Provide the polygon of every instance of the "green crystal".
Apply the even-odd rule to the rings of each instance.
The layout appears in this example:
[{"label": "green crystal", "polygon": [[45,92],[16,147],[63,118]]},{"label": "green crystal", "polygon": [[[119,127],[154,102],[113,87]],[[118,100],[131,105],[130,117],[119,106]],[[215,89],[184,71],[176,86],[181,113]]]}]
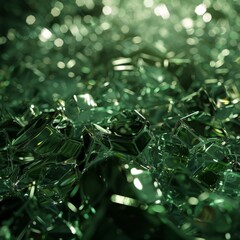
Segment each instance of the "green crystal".
[{"label": "green crystal", "polygon": [[105,240],[156,239],[195,239],[224,240],[239,239],[239,208],[240,137],[239,26],[239,1],[188,1],[178,0],[110,1],[84,0],[66,1],[56,0],[41,2],[23,0],[19,1],[6,1],[0,8],[0,193],[0,239],[101,239]]}]

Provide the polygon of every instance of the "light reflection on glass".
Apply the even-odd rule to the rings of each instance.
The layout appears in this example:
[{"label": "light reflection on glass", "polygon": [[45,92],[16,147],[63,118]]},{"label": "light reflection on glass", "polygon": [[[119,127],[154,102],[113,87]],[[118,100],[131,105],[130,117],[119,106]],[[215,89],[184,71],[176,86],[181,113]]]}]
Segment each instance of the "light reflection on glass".
[{"label": "light reflection on glass", "polygon": [[102,10],[104,15],[111,15],[112,11],[112,8],[109,6],[104,6]]},{"label": "light reflection on glass", "polygon": [[64,43],[62,39],[60,38],[56,38],[58,39],[55,39],[54,43],[56,47],[62,47]]},{"label": "light reflection on glass", "polygon": [[154,1],[152,0],[144,0],[144,5],[146,8],[150,8],[153,7],[154,3]]},{"label": "light reflection on glass", "polygon": [[36,20],[35,16],[31,15],[29,15],[28,17],[27,15],[26,22],[29,26],[30,25],[34,24]]},{"label": "light reflection on glass", "polygon": [[116,203],[128,206],[137,206],[137,203],[135,199],[119,195],[115,194],[111,196],[111,201]]},{"label": "light reflection on glass", "polygon": [[[227,64],[232,66],[236,58],[236,64],[240,63],[239,56],[230,49],[238,47],[239,32],[225,19],[230,5],[223,9],[220,1],[211,4],[210,0],[205,0],[199,5],[193,5],[188,9],[177,11],[183,1],[177,0],[172,0],[165,4],[156,5],[157,1],[149,0],[144,0],[143,5],[133,1],[124,3],[123,8],[119,8],[120,1],[103,0],[104,6],[95,4],[93,0],[75,0],[76,4],[57,1],[52,3],[49,17],[55,22],[47,24],[47,19],[42,26],[42,30],[38,37],[38,30],[33,30],[28,41],[32,41],[34,37],[40,39],[37,44],[42,48],[37,52],[38,56],[29,56],[29,52],[22,52],[25,66],[29,68],[35,67],[34,74],[40,72],[44,67],[56,72],[56,67],[60,69],[69,68],[58,72],[65,73],[72,80],[76,81],[76,91],[81,92],[83,88],[93,92],[100,81],[104,87],[110,87],[105,93],[111,95],[116,91],[108,85],[114,85],[102,76],[104,71],[97,69],[95,75],[92,74],[92,64],[96,63],[98,59],[103,59],[106,55],[106,63],[110,62],[110,67],[119,78],[128,79],[132,76],[141,78],[151,68],[146,79],[147,84],[141,91],[141,95],[136,99],[142,101],[146,97],[162,91],[164,87],[168,88],[166,74],[162,74],[162,66],[167,72],[174,65],[176,71],[184,65],[192,66],[196,62],[201,64],[203,71],[201,78],[203,84],[219,84],[216,74],[231,74]],[[228,77],[228,99],[217,99],[217,107],[222,109],[226,105],[239,103],[239,86],[232,83],[232,79],[238,78],[240,74],[233,75]],[[139,190],[145,189],[144,179],[135,177],[144,171],[132,167],[131,172],[132,176],[128,178],[128,182],[132,184]],[[136,200],[123,196],[113,194],[111,201],[129,206],[134,204]],[[18,30],[11,28],[6,35],[0,37],[0,44],[4,44],[9,40],[18,40]],[[115,97],[105,100],[104,104],[108,103],[114,106],[122,106],[124,96]],[[208,197],[207,193],[203,193],[197,198],[188,196],[188,204],[196,205]],[[28,15],[24,21],[33,28],[39,20],[37,15]],[[91,95],[84,94],[79,97],[90,106],[97,106]],[[120,87],[121,81],[119,87],[125,96],[136,96],[135,92],[129,89],[129,86]],[[171,90],[177,89],[182,79],[175,79],[171,84]],[[158,82],[159,88],[152,90],[151,79]],[[162,195],[157,182],[153,182],[158,196]],[[141,68],[143,74],[139,74],[135,68],[136,61]],[[52,96],[55,101],[60,97],[60,93],[53,93]],[[226,119],[237,118],[238,114],[232,114]],[[112,17],[117,10],[119,14],[113,22]],[[60,82],[53,83],[54,88],[61,86]],[[233,62],[229,61],[229,54],[234,55]],[[147,49],[143,49],[146,42],[151,43]],[[236,25],[240,26],[240,17],[236,21]],[[100,16],[95,15],[99,7]],[[162,18],[169,21],[155,21]],[[226,239],[230,239],[230,235],[225,234]],[[174,39],[177,32],[178,42]],[[156,205],[162,201],[155,200]],[[54,73],[49,76],[54,79]],[[123,84],[129,84],[124,79]],[[168,120],[174,118],[169,116]],[[94,80],[89,80],[94,76]],[[6,80],[5,84],[10,84]]]},{"label": "light reflection on glass", "polygon": [[111,26],[109,22],[104,22],[101,24],[101,28],[104,30],[108,30],[110,27]]},{"label": "light reflection on glass", "polygon": [[7,41],[6,37],[2,36],[1,38],[0,36],[0,45],[5,44]]},{"label": "light reflection on glass", "polygon": [[144,172],[143,171],[143,170],[135,168],[132,168],[131,170],[131,174],[134,175],[138,175]]},{"label": "light reflection on glass", "polygon": [[59,8],[55,7],[53,9],[52,7],[51,13],[53,17],[55,17],[59,16],[61,12]]},{"label": "light reflection on glass", "polygon": [[154,12],[156,16],[160,16],[164,19],[166,20],[167,19],[170,17],[170,14],[168,9],[166,5],[165,4],[161,4],[157,6],[154,10]]},{"label": "light reflection on glass", "polygon": [[188,203],[191,205],[197,205],[199,201],[198,199],[194,197],[190,197],[188,200]]},{"label": "light reflection on glass", "polygon": [[71,68],[75,66],[76,62],[74,59],[70,59],[67,63],[67,68]]},{"label": "light reflection on glass", "polygon": [[80,7],[84,6],[84,1],[80,0],[76,0],[75,2],[78,7]]},{"label": "light reflection on glass", "polygon": [[231,234],[230,233],[226,233],[225,236],[226,240],[230,240],[231,238]]},{"label": "light reflection on glass", "polygon": [[95,7],[95,4],[93,0],[84,0],[86,7],[91,10],[92,9]]},{"label": "light reflection on glass", "polygon": [[184,28],[189,29],[193,27],[193,20],[190,18],[185,18],[182,20],[182,24]]},{"label": "light reflection on glass", "polygon": [[69,72],[68,75],[68,77],[73,78],[75,77],[75,73],[73,72]]},{"label": "light reflection on glass", "polygon": [[51,38],[52,37],[52,33],[46,28],[43,28],[41,31],[40,36],[39,34],[39,39],[43,42],[45,42]]},{"label": "light reflection on glass", "polygon": [[61,69],[65,68],[65,63],[61,61],[60,60],[57,64],[57,67]]},{"label": "light reflection on glass", "polygon": [[66,33],[68,30],[68,28],[66,24],[64,24],[60,26],[60,30],[62,33]]},{"label": "light reflection on glass", "polygon": [[142,184],[138,178],[134,178],[133,182],[135,187],[139,190],[142,190],[143,189],[143,185]]},{"label": "light reflection on glass", "polygon": [[207,14],[206,12],[203,16],[203,21],[207,23],[211,21],[212,19],[212,15],[211,14],[207,12]]},{"label": "light reflection on glass", "polygon": [[132,39],[133,43],[138,44],[142,42],[142,38],[139,36],[137,36]]},{"label": "light reflection on glass", "polygon": [[113,61],[112,62],[113,65],[120,65],[124,64],[131,63],[132,59],[130,58],[119,58],[121,59],[117,59]]},{"label": "light reflection on glass", "polygon": [[16,31],[16,30],[12,28],[11,27],[8,31],[7,36],[7,38],[11,41],[15,40],[15,39],[16,35],[15,37]]},{"label": "light reflection on glass", "polygon": [[62,2],[58,1],[55,2],[55,7],[59,9],[60,11],[63,10],[64,6]]},{"label": "light reflection on glass", "polygon": [[207,10],[205,4],[202,4],[198,5],[195,9],[195,13],[200,16],[204,14]]}]

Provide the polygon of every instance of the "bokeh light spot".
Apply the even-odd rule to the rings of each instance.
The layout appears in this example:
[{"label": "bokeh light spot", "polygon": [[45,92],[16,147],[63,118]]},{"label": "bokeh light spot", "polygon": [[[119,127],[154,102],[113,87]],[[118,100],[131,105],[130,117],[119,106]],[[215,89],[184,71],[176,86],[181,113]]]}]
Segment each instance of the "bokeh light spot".
[{"label": "bokeh light spot", "polygon": [[112,12],[112,8],[109,6],[104,6],[102,10],[103,14],[106,15],[110,15]]},{"label": "bokeh light spot", "polygon": [[64,43],[62,39],[60,38],[56,38],[58,39],[55,39],[54,43],[56,47],[62,47]]},{"label": "bokeh light spot", "polygon": [[46,28],[43,28],[41,31],[40,36],[39,34],[39,39],[43,42],[45,42],[51,38],[52,37],[52,33]]},{"label": "bokeh light spot", "polygon": [[182,21],[182,26],[187,29],[189,29],[193,27],[193,20],[190,18],[184,18]]},{"label": "bokeh light spot", "polygon": [[146,8],[150,8],[153,7],[154,3],[154,1],[152,0],[144,0],[144,5]]},{"label": "bokeh light spot", "polygon": [[29,15],[28,17],[27,15],[26,22],[29,26],[30,25],[34,24],[36,20],[35,16],[31,15]]},{"label": "bokeh light spot", "polygon": [[59,16],[61,12],[59,8],[55,7],[53,9],[52,7],[51,13],[53,17],[55,17]]},{"label": "bokeh light spot", "polygon": [[60,60],[57,64],[57,67],[61,69],[64,69],[65,67],[65,63],[61,61]]},{"label": "bokeh light spot", "polygon": [[202,4],[198,5],[195,9],[195,13],[200,16],[204,14],[207,10],[205,4]]},{"label": "bokeh light spot", "polygon": [[203,21],[206,22],[206,23],[211,21],[212,19],[212,15],[211,14],[207,12],[207,14],[206,12],[203,16]]},{"label": "bokeh light spot", "polygon": [[168,19],[170,16],[169,10],[168,9],[166,5],[165,4],[161,4],[157,6],[154,10],[154,12],[156,16],[160,16],[164,19]]}]

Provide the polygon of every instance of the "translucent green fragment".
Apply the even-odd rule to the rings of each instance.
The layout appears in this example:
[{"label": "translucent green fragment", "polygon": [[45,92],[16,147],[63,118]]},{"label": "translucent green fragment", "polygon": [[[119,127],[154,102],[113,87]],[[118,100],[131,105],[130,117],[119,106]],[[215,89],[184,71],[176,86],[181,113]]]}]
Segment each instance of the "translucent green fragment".
[{"label": "translucent green fragment", "polygon": [[144,149],[151,140],[151,134],[149,130],[149,126],[147,122],[142,115],[141,115],[136,111],[126,111],[114,117],[110,121],[110,129],[112,133],[107,136],[108,141],[109,140],[112,150],[130,154],[137,155],[144,150]]},{"label": "translucent green fragment", "polygon": [[0,8],[0,193],[0,239],[25,239],[142,240],[160,239],[179,240],[239,240],[240,178],[240,75],[239,71],[240,7],[239,1],[216,0],[190,1],[175,0],[167,1],[111,1],[83,0],[67,1],[55,0],[42,2],[24,0],[20,1],[5,1]]}]

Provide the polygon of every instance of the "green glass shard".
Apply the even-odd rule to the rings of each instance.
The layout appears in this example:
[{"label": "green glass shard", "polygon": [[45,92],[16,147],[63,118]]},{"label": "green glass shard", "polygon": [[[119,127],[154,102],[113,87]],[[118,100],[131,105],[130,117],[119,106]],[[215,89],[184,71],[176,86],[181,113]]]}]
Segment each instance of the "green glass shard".
[{"label": "green glass shard", "polygon": [[106,240],[171,239],[198,240],[239,239],[240,129],[239,33],[240,18],[238,13],[240,9],[239,1],[218,0],[190,1],[173,0],[169,1],[114,1],[80,0],[70,1],[52,0],[50,4],[46,1],[6,1],[0,7],[0,195],[0,239],[101,239]]}]

